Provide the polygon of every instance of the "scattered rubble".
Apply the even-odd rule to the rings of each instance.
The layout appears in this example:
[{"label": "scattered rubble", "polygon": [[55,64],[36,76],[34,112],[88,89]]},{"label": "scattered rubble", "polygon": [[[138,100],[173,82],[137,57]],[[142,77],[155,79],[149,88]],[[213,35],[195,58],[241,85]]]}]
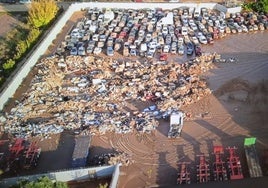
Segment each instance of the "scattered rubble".
[{"label": "scattered rubble", "polygon": [[[130,133],[135,129],[144,133],[148,133],[155,129],[158,125],[157,119],[167,117],[173,110],[192,103],[207,95],[211,92],[207,87],[206,82],[199,75],[211,68],[215,54],[206,54],[185,63],[175,63],[170,62],[164,65],[145,60],[143,63],[137,60],[129,61],[120,61],[109,58],[94,57],[68,56],[66,58],[59,56],[55,56],[41,60],[36,66],[38,72],[33,79],[28,92],[24,93],[22,98],[10,112],[1,117],[0,125],[4,126],[4,130],[15,135],[17,137],[26,137],[40,135],[46,136],[49,134],[59,133],[64,130],[83,130],[88,129],[91,134],[103,134],[108,131],[112,131],[116,133]],[[127,101],[132,103],[135,108],[135,102],[143,102],[146,107],[149,101],[156,105],[144,111],[136,109],[129,109],[126,105]]]},{"label": "scattered rubble", "polygon": [[124,166],[127,166],[132,163],[132,161],[129,155],[125,153],[108,153],[106,154],[96,155],[93,159],[92,163],[94,164],[92,165],[100,165],[98,166],[107,165],[114,165],[120,163]]}]

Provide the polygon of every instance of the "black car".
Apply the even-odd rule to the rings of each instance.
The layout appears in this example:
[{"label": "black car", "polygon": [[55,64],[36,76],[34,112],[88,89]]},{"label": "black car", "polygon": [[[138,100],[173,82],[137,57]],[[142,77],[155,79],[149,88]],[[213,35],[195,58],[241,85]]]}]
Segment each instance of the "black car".
[{"label": "black car", "polygon": [[191,43],[187,43],[187,55],[192,55],[194,50],[194,45]]},{"label": "black car", "polygon": [[14,4],[18,1],[14,0],[2,0],[1,2],[5,3]]}]

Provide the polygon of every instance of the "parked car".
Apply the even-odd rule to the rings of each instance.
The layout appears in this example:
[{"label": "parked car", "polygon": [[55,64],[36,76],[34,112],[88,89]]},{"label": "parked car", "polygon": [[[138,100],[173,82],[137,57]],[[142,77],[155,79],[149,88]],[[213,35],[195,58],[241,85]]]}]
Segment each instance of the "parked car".
[{"label": "parked car", "polygon": [[162,53],[159,58],[160,61],[166,61],[168,58],[168,54],[164,53]]},{"label": "parked car", "polygon": [[107,46],[107,52],[106,50],[107,56],[113,56],[114,55],[114,51],[113,47],[109,46],[108,48]]},{"label": "parked car", "polygon": [[165,53],[169,53],[170,49],[170,46],[169,45],[165,45],[163,49],[164,54]]},{"label": "parked car", "polygon": [[133,56],[137,56],[137,50],[133,48],[130,50],[130,55]]},{"label": "parked car", "polygon": [[193,44],[189,42],[188,44],[187,42],[187,55],[192,55],[194,50],[194,45]]},{"label": "parked car", "polygon": [[92,46],[88,46],[86,50],[87,53],[89,54],[93,53],[93,51],[94,47]]},{"label": "parked car", "polygon": [[71,52],[70,50],[70,55],[77,55],[78,54],[77,49],[76,47],[72,47]]},{"label": "parked car", "polygon": [[95,47],[93,52],[95,55],[99,55],[102,51],[102,48],[98,47]]},{"label": "parked car", "polygon": [[84,46],[80,46],[78,49],[78,55],[84,56],[85,54],[86,56],[85,47]]},{"label": "parked car", "polygon": [[147,58],[153,58],[154,54],[153,52],[149,51],[147,53]]},{"label": "parked car", "polygon": [[202,35],[199,39],[200,43],[203,44],[207,44],[208,43],[206,37]]},{"label": "parked car", "polygon": [[194,36],[190,39],[192,39],[192,41],[195,45],[199,44],[199,42],[197,38],[197,37]]},{"label": "parked car", "polygon": [[92,36],[92,40],[95,41],[99,41],[99,34],[95,34]]},{"label": "parked car", "polygon": [[214,42],[213,38],[211,33],[209,33],[205,36],[207,37],[207,41],[209,44],[213,44]]},{"label": "parked car", "polygon": [[179,55],[183,55],[184,53],[184,45],[180,45],[178,48],[178,53]]},{"label": "parked car", "polygon": [[171,49],[171,54],[176,54],[177,52],[177,46],[172,46]]}]

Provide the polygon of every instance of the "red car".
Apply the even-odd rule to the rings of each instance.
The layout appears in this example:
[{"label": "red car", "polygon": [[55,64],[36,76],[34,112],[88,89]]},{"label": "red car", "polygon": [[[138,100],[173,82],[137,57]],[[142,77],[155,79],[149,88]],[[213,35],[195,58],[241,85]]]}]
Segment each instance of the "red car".
[{"label": "red car", "polygon": [[166,61],[168,57],[168,55],[164,53],[162,55],[161,53],[159,60],[162,61]]},{"label": "red car", "polygon": [[127,33],[123,31],[121,31],[119,35],[119,38],[124,39],[126,37]]}]

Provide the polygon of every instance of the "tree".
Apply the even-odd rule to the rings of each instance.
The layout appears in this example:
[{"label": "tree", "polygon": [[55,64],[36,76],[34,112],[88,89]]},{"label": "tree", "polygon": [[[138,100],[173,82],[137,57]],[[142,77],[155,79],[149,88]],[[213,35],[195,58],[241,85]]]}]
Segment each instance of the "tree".
[{"label": "tree", "polygon": [[13,68],[15,64],[15,61],[11,59],[8,59],[7,62],[6,61],[3,65],[3,69],[5,70],[9,70]]},{"label": "tree", "polygon": [[103,184],[99,184],[99,188],[108,188],[108,183],[104,183],[106,184],[101,185]]},{"label": "tree", "polygon": [[53,0],[36,0],[31,3],[31,6],[28,13],[29,14],[28,19],[28,23],[34,27],[37,28],[41,28],[46,26],[53,20],[57,13],[58,9],[56,2]]},{"label": "tree", "polygon": [[27,46],[27,42],[24,40],[20,40],[17,45],[16,48],[16,53],[14,57],[16,60],[20,58],[21,58],[21,56],[25,53],[28,48]]},{"label": "tree", "polygon": [[244,10],[249,11],[253,11],[251,10],[258,12],[264,12],[268,13],[268,0],[259,0],[256,2],[252,2],[244,3],[243,6]]},{"label": "tree", "polygon": [[37,28],[32,28],[29,32],[29,33],[26,40],[27,46],[29,49],[31,46],[36,40],[39,36],[40,34],[40,30]]},{"label": "tree", "polygon": [[52,180],[45,176],[46,177],[42,177],[35,181],[31,182],[27,181],[28,180],[23,180],[17,183],[18,184],[10,187],[12,188],[22,188],[20,187],[29,188],[68,188],[67,183],[61,182],[53,182]]}]

